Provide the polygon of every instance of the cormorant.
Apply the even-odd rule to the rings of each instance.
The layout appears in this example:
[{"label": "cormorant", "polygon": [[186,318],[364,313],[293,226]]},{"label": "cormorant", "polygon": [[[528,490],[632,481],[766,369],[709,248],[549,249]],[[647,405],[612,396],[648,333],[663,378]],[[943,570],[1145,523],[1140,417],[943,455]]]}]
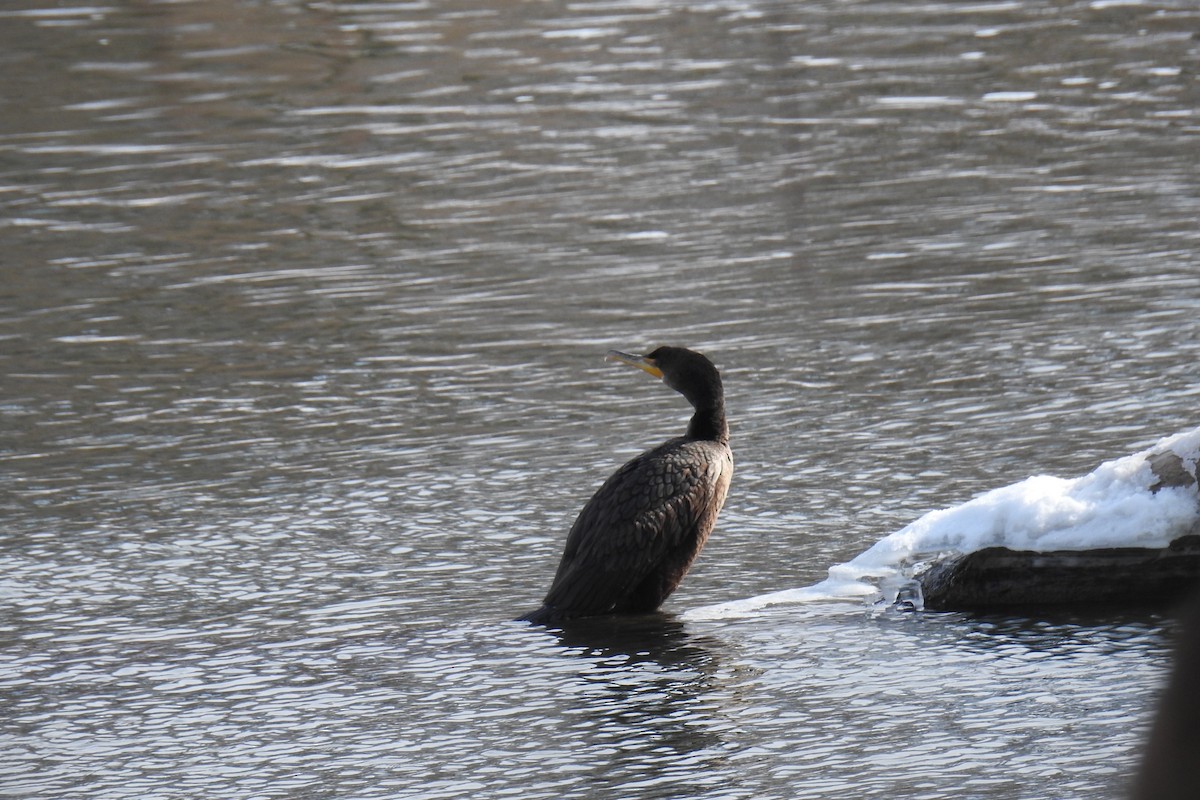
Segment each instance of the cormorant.
[{"label": "cormorant", "polygon": [[557,572],[541,608],[520,618],[538,624],[597,615],[654,612],[680,583],[712,531],[727,494],[733,470],[721,380],[717,369],[705,355],[680,347],[659,347],[644,357],[610,350],[605,358],[638,367],[684,395],[695,410],[686,433],[632,459],[609,478],[584,507],[570,530]]}]

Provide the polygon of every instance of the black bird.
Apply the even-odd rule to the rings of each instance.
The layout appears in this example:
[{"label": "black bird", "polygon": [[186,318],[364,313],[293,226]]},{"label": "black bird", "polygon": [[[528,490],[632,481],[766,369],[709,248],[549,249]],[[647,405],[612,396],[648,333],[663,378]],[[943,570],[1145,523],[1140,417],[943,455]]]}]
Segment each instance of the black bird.
[{"label": "black bird", "polygon": [[629,461],[606,481],[581,511],[570,531],[556,575],[541,608],[520,618],[538,625],[587,616],[651,612],[658,608],[680,583],[712,531],[727,494],[733,470],[721,379],[716,368],[704,355],[681,347],[660,347],[644,357],[610,350],[606,359],[639,367],[684,395],[695,410],[685,435],[671,440]]}]

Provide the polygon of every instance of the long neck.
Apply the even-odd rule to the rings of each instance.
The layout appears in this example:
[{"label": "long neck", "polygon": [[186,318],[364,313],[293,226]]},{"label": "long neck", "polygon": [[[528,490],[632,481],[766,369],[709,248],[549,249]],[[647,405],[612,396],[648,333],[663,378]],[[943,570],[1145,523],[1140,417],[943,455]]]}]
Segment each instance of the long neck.
[{"label": "long neck", "polygon": [[729,430],[726,418],[723,400],[718,399],[714,405],[707,405],[696,408],[687,428],[687,436],[692,439],[711,440],[727,444],[729,437]]}]

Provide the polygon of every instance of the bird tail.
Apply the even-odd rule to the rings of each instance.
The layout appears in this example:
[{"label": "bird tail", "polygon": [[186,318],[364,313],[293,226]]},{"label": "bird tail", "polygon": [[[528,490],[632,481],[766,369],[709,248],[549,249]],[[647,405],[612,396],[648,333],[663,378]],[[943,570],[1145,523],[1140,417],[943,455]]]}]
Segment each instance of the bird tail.
[{"label": "bird tail", "polygon": [[537,609],[519,617],[516,621],[525,621],[537,625],[545,625],[553,621],[556,617],[553,607],[544,605]]}]

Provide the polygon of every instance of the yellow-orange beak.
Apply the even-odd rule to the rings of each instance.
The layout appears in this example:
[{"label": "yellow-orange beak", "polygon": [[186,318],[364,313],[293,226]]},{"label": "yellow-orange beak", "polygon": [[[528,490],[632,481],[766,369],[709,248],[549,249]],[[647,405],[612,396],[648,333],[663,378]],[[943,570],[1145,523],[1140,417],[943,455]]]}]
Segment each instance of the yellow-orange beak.
[{"label": "yellow-orange beak", "polygon": [[627,364],[643,370],[653,376],[661,379],[663,375],[662,371],[658,367],[654,359],[644,356],[630,354],[615,350],[609,350],[605,356],[605,360]]}]

